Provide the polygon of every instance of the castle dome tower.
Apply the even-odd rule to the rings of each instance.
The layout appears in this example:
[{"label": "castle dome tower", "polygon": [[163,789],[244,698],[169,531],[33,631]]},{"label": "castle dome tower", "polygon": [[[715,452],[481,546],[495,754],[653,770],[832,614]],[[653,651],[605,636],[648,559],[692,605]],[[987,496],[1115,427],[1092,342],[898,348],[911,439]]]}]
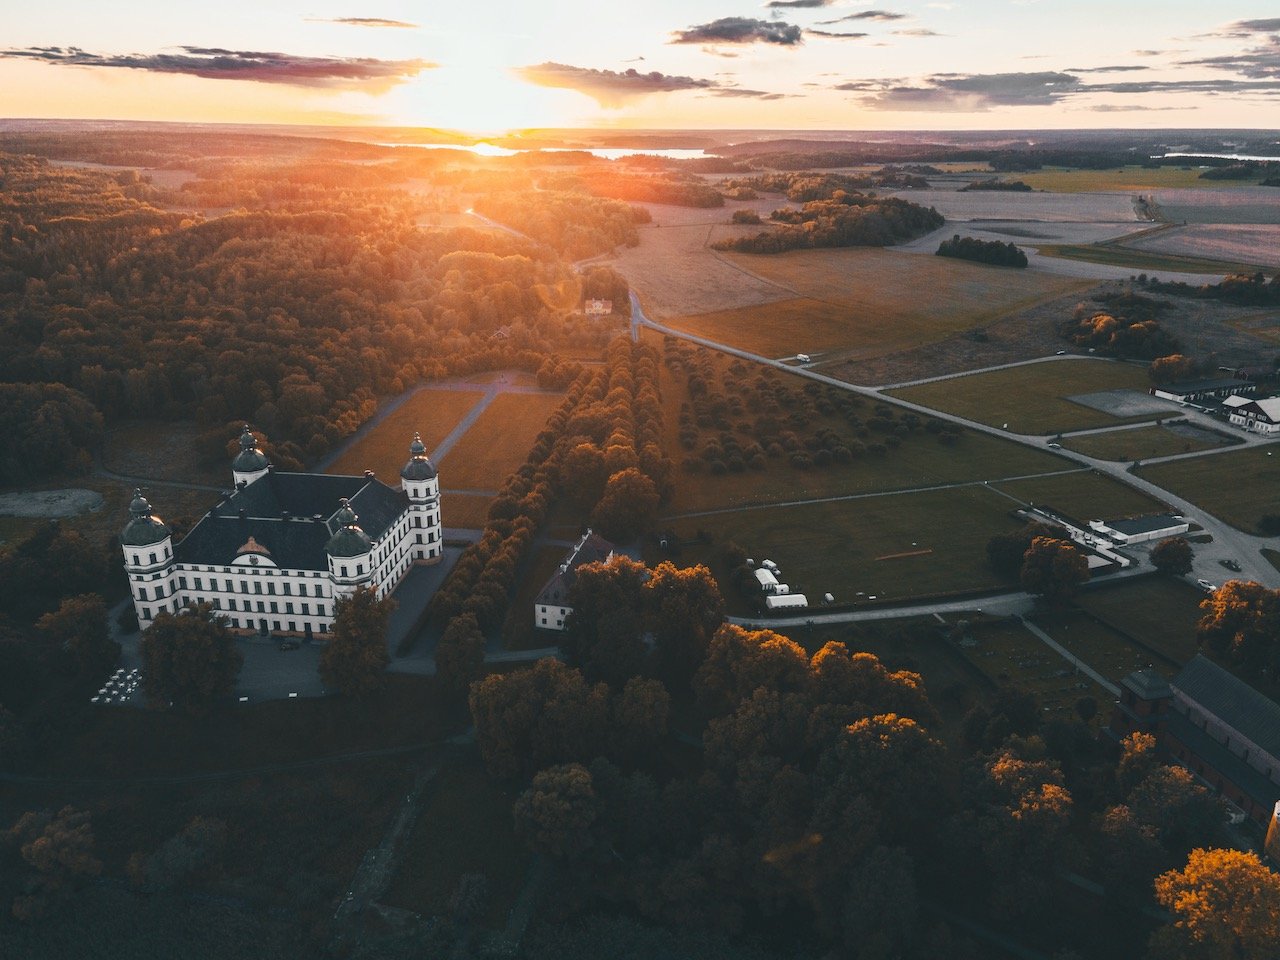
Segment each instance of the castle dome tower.
[{"label": "castle dome tower", "polygon": [[252,483],[269,472],[270,462],[258,447],[257,440],[246,422],[240,437],[240,451],[232,462],[234,483],[237,488]]},{"label": "castle dome tower", "polygon": [[181,599],[175,595],[174,559],[171,530],[161,519],[153,514],[151,505],[139,489],[135,489],[130,506],[130,519],[120,535],[120,541],[140,628],[147,628],[160,612],[176,612],[181,606]]},{"label": "castle dome tower", "polygon": [[330,522],[338,527],[325,546],[335,596],[351,594],[358,587],[371,586],[374,572],[373,542],[366,532],[358,526],[358,516],[344,497],[340,507]]},{"label": "castle dome tower", "polygon": [[410,446],[410,458],[401,471],[402,489],[409,502],[411,549],[414,560],[432,562],[440,558],[442,547],[439,484],[437,470],[430,460],[419,434],[415,433]]}]

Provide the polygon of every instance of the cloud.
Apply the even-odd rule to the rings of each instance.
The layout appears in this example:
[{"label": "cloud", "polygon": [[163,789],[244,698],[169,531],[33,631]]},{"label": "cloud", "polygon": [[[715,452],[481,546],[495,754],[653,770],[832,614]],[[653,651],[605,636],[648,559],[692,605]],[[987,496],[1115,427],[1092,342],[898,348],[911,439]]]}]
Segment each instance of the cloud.
[{"label": "cloud", "polygon": [[732,98],[750,98],[769,101],[787,98],[788,94],[777,93],[737,87],[722,87],[713,91],[713,96]]},{"label": "cloud", "polygon": [[[1280,78],[1280,37],[1271,35],[1263,45],[1250,48],[1238,53],[1212,57],[1180,61],[1179,65],[1208,67],[1235,72],[1251,79]],[[1256,23],[1267,23],[1280,21],[1244,21]]]},{"label": "cloud", "polygon": [[856,21],[867,21],[886,22],[909,19],[909,15],[880,9],[873,9],[850,14],[830,21],[819,21],[823,25],[831,25],[843,22]]},{"label": "cloud", "polygon": [[810,29],[806,31],[807,35],[824,38],[843,39],[857,39],[866,38],[869,34],[862,32],[837,32],[814,29]]},{"label": "cloud", "polygon": [[384,28],[419,29],[419,24],[406,21],[374,17],[342,17],[340,18],[306,18],[306,22],[328,23],[361,27]]},{"label": "cloud", "polygon": [[674,32],[670,44],[743,44],[762,43],[786,46],[794,46],[802,43],[802,32],[800,27],[780,21],[773,22],[743,17],[725,17],[705,24],[697,25],[681,31]]},{"label": "cloud", "polygon": [[941,37],[945,35],[926,28],[912,28],[910,29],[902,29],[892,31],[893,35],[899,36],[918,37]]},{"label": "cloud", "polygon": [[1176,107],[1161,107],[1131,104],[1097,104],[1084,108],[1090,111],[1103,113],[1122,112],[1155,111],[1167,111],[1185,109]]},{"label": "cloud", "polygon": [[836,0],[771,0],[764,5],[767,8],[820,8],[829,6]]},{"label": "cloud", "polygon": [[405,82],[423,71],[435,68],[439,65],[422,59],[391,60],[302,56],[276,52],[241,51],[183,45],[180,53],[134,54],[96,54],[74,47],[37,47],[0,50],[0,59],[28,59],[53,64],[89,67],[124,68],[225,80],[239,80],[319,88],[357,88],[372,92],[380,92]]},{"label": "cloud", "polygon": [[936,74],[911,82],[898,79],[875,79],[851,81],[838,85],[833,89],[858,94],[863,106],[873,109],[896,111],[938,111],[981,112],[1000,106],[1044,106],[1081,98],[1105,95],[1194,94],[1211,95],[1272,95],[1280,91],[1280,78],[1256,80],[1220,79],[1118,81],[1087,83],[1070,72],[1043,71],[1037,72],[985,74]]},{"label": "cloud", "polygon": [[1225,29],[1229,35],[1241,35],[1255,33],[1280,33],[1280,18],[1270,18],[1266,19],[1258,19],[1237,21]]},{"label": "cloud", "polygon": [[1110,66],[1105,66],[1089,68],[1065,68],[1065,72],[1075,74],[1105,73],[1145,71],[1153,68],[1146,65],[1114,65]]},{"label": "cloud", "polygon": [[634,69],[617,71],[587,68],[552,62],[516,68],[514,72],[525,81],[544,87],[571,89],[591,97],[605,108],[619,108],[629,101],[649,94],[687,90],[723,90],[720,84],[714,80],[664,74],[659,72],[642,73]]}]

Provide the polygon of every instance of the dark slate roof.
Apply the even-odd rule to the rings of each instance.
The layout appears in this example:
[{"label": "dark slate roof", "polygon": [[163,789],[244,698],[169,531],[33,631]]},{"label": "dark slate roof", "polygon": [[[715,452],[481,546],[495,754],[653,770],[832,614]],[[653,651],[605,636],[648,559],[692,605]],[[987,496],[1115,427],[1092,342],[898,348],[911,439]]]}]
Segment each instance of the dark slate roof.
[{"label": "dark slate roof", "polygon": [[1172,691],[1167,680],[1152,669],[1143,669],[1129,674],[1121,681],[1122,685],[1133,691],[1136,695],[1145,700],[1152,700],[1171,697]]},{"label": "dark slate roof", "polygon": [[1169,514],[1156,515],[1125,519],[1107,522],[1107,526],[1123,534],[1130,536],[1161,530],[1187,523]]},{"label": "dark slate roof", "polygon": [[1254,385],[1244,380],[1233,378],[1212,378],[1175,382],[1156,388],[1160,391],[1181,395],[1221,389],[1253,387]]},{"label": "dark slate roof", "polygon": [[605,561],[614,550],[614,545],[597,534],[590,533],[574,549],[558,571],[541,590],[535,600],[535,604],[552,604],[560,606],[565,604],[576,577],[576,569],[583,564]]},{"label": "dark slate roof", "polygon": [[1280,758],[1280,705],[1202,655],[1196,655],[1172,681],[1172,686],[1272,756]]},{"label": "dark slate roof", "polygon": [[1262,806],[1270,806],[1280,799],[1280,787],[1193,723],[1188,717],[1176,711],[1170,711],[1164,720],[1167,732],[1183,744],[1193,753],[1237,786]]},{"label": "dark slate roof", "polygon": [[[273,472],[240,489],[212,509],[174,549],[177,562],[219,565],[229,565],[250,536],[269,551],[277,566],[291,569],[328,570],[325,545],[341,526],[332,520],[345,496],[359,517],[359,526],[374,540],[380,539],[409,503],[404,493],[372,477]],[[319,513],[321,521],[311,519]]]}]

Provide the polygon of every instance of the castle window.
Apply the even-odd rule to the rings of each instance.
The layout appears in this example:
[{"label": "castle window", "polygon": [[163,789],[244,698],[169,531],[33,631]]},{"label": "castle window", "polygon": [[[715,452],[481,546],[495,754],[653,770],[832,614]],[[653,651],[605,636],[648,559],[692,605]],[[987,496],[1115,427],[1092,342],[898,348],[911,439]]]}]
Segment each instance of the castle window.
[{"label": "castle window", "polygon": [[153,564],[157,562],[157,556],[155,552],[150,552],[150,558],[149,562]]},{"label": "castle window", "polygon": [[248,593],[249,591],[248,580],[241,580],[241,592]]},{"label": "castle window", "polygon": [[279,613],[277,602],[273,601],[270,604],[270,611],[273,613]]},{"label": "castle window", "polygon": [[202,578],[196,577],[194,580],[194,589],[199,590],[203,589],[202,584]]},{"label": "castle window", "polygon": [[294,605],[290,602],[285,602],[285,612],[288,614],[294,614]]},{"label": "castle window", "polygon": [[139,588],[138,599],[144,600],[148,599],[147,594],[147,587],[143,586]]},{"label": "castle window", "polygon": [[309,603],[301,603],[301,614],[305,615],[309,614]]},{"label": "castle window", "polygon": [[323,623],[319,623],[319,633],[327,633],[327,625]]},{"label": "castle window", "polygon": [[348,577],[348,569],[346,565],[342,565],[340,569],[340,575],[344,577]]},{"label": "castle window", "polygon": [[149,607],[141,607],[141,613],[142,619],[150,619],[150,615],[151,616]]},{"label": "castle window", "polygon": [[179,577],[179,588],[184,590],[187,589],[187,582],[185,577]]},{"label": "castle window", "polygon": [[261,581],[254,581],[254,594],[262,594],[262,585]]},{"label": "castle window", "polygon": [[291,595],[291,586],[289,582],[285,581],[283,585],[282,591],[284,595]]},{"label": "castle window", "polygon": [[275,585],[273,581],[269,581],[267,584],[267,590],[268,594],[275,595]]},{"label": "castle window", "polygon": [[264,606],[264,601],[257,601],[257,610],[260,614],[266,612]]}]

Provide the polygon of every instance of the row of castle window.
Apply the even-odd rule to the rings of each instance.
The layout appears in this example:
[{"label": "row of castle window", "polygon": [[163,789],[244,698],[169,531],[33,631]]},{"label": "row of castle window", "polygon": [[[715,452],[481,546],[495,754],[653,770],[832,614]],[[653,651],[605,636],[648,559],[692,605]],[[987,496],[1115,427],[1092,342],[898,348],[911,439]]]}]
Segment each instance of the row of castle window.
[{"label": "row of castle window", "polygon": [[[246,612],[253,612],[255,608],[252,601],[246,599],[238,609],[235,598],[227,600],[227,609],[231,611],[242,610]],[[327,616],[325,604],[316,604],[315,615],[320,616]],[[301,602],[298,612],[304,615],[310,615],[310,604]],[[280,613],[278,602],[272,600],[269,604],[269,613]],[[212,598],[212,607],[216,610],[223,610],[220,598]],[[284,612],[288,614],[295,614],[293,602],[286,602]],[[256,601],[256,611],[260,613],[268,612],[265,608],[264,601]]]},{"label": "row of castle window", "polygon": [[[134,553],[132,557],[132,564],[137,565],[142,564],[141,553]],[[154,564],[158,562],[157,553],[153,551],[149,553],[149,564]],[[163,559],[168,559],[171,554],[170,549],[166,546],[163,550]]]}]

